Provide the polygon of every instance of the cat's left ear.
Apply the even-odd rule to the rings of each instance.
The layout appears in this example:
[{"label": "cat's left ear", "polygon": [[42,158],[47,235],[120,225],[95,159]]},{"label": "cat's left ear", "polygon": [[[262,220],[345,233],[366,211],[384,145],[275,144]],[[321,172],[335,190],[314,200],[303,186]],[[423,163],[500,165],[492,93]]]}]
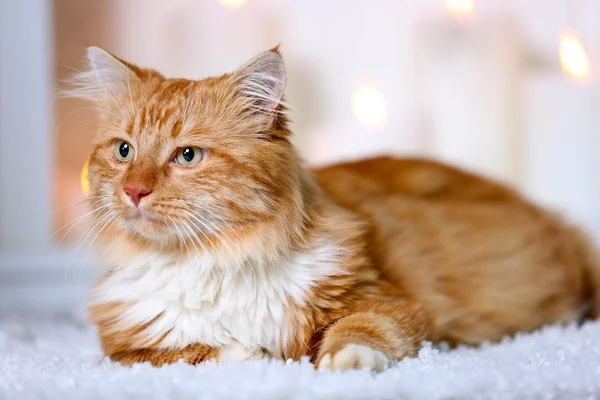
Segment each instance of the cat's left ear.
[{"label": "cat's left ear", "polygon": [[136,67],[121,60],[111,54],[102,48],[92,46],[87,48],[88,68],[75,75],[69,80],[70,88],[65,90],[64,94],[69,97],[83,98],[90,101],[102,103],[112,98],[113,100],[131,91],[133,87],[139,82],[138,74],[140,70]]},{"label": "cat's left ear", "polygon": [[286,80],[286,73],[283,59],[277,46],[271,50],[261,53],[246,63],[233,74],[234,81],[239,94],[244,101],[245,106],[249,112],[253,114],[255,118],[262,119],[264,123],[268,125],[284,111],[283,97]]}]

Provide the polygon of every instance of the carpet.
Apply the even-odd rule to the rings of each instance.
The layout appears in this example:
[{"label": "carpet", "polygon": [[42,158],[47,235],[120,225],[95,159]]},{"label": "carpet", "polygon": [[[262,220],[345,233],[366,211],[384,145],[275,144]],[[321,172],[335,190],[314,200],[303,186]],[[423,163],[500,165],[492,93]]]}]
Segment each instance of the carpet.
[{"label": "carpet", "polygon": [[522,334],[498,344],[486,344],[478,348],[464,347],[450,350],[425,343],[417,358],[404,360],[381,374],[373,374],[367,371],[352,371],[344,373],[316,372],[306,360],[299,362],[259,361],[218,365],[211,363],[195,366],[176,364],[156,369],[147,364],[124,368],[103,357],[93,328],[70,316],[61,316],[44,319],[7,317],[0,318],[0,399],[270,399],[580,399],[600,399],[600,322],[590,322],[582,326],[550,326],[531,334]]}]

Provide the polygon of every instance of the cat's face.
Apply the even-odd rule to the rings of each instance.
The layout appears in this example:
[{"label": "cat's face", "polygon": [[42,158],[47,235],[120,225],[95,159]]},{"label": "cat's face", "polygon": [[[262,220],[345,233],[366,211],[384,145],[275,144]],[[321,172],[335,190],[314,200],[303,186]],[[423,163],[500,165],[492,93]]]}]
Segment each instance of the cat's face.
[{"label": "cat's face", "polygon": [[92,69],[74,82],[80,86],[72,93],[96,102],[102,111],[102,120],[95,138],[89,168],[91,195],[97,215],[98,226],[113,224],[118,229],[149,241],[167,245],[179,244],[199,249],[224,240],[232,247],[233,236],[268,220],[292,202],[290,170],[297,166],[296,155],[288,139],[281,104],[285,75],[282,60],[277,51],[264,52],[232,74],[198,81],[166,79],[154,71],[144,70],[121,61],[99,48],[90,48],[88,52]]}]

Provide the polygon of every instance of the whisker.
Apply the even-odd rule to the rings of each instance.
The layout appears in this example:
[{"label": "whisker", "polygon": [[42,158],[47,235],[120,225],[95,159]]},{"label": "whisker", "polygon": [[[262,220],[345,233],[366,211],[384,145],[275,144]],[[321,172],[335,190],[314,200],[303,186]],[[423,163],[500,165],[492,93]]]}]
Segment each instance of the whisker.
[{"label": "whisker", "polygon": [[199,239],[193,229],[192,230],[188,223],[188,219],[186,219],[179,217],[179,221],[182,223],[184,228],[193,244],[196,249],[197,252],[200,253],[200,251],[195,244],[196,241],[199,244],[202,249],[202,251],[212,259],[212,255]]},{"label": "whisker", "polygon": [[91,227],[79,242],[79,243],[71,261],[71,265],[73,263],[78,255],[82,245],[87,239],[98,227],[103,222],[110,217],[111,217],[112,213],[110,211],[101,217],[99,217],[98,221]]},{"label": "whisker", "polygon": [[[190,204],[204,212],[210,215],[210,217],[225,226],[226,229],[230,230],[236,234],[240,238],[241,238],[230,222],[225,219],[217,214],[216,213],[221,207],[213,207],[210,209],[207,208],[202,204],[181,199],[173,198],[167,198],[157,204],[169,206],[173,206],[168,202],[173,201],[184,204],[186,207],[177,207],[178,210],[187,210]],[[207,217],[202,215],[198,213],[194,213],[203,218],[207,223],[211,223],[214,228],[219,231],[222,231],[214,222],[209,220]],[[243,231],[243,226],[239,224],[234,224],[238,229]]]},{"label": "whisker", "polygon": [[74,227],[76,225],[89,215],[92,215],[108,207],[113,204],[112,202],[105,205],[95,209],[78,217],[72,221],[66,224],[62,227],[53,233],[49,238],[50,239],[58,233],[69,226],[71,226],[62,236],[56,246],[59,246],[67,235]]},{"label": "whisker", "polygon": [[[97,214],[99,215],[94,215],[94,216],[88,227],[87,227],[82,235],[82,237],[89,231],[92,229],[92,225],[96,223],[98,220],[102,218],[101,214]],[[66,268],[65,271],[64,278],[66,278],[67,277],[70,270],[74,265],[73,263],[75,259],[76,253],[74,253],[70,263],[68,263]],[[83,239],[79,238],[81,239],[77,242],[79,243]],[[92,210],[95,211],[100,211],[98,210]],[[64,239],[65,235],[63,235]]]},{"label": "whisker", "polygon": [[[197,230],[199,228],[188,218],[183,218],[179,217],[178,219],[192,232],[193,237],[198,243],[202,248],[205,254],[210,258],[212,266],[210,269],[209,273],[214,274],[219,273],[218,279],[221,280],[223,279],[223,273],[216,268],[214,264],[214,259],[212,255],[208,250],[202,243],[202,242],[198,237],[196,233],[189,227],[188,222],[195,226]],[[212,245],[210,241],[208,242]]]},{"label": "whisker", "polygon": [[[54,214],[61,210],[65,209],[65,208],[80,204],[80,203],[96,198],[106,198],[106,196],[89,196],[70,203],[62,206],[54,210],[47,214],[47,216],[53,215]],[[92,206],[98,202],[102,200],[99,200],[93,203],[92,202]]]},{"label": "whisker", "polygon": [[[199,223],[214,236],[217,237],[220,242],[225,246],[239,266],[241,263],[240,259],[234,251],[220,235],[218,231],[214,229],[212,229],[207,225],[208,221],[206,223],[200,220],[202,217],[201,215],[197,215],[186,210],[181,210],[193,218]],[[235,243],[223,232],[222,232],[232,244],[236,246],[239,252],[239,246]]]},{"label": "whisker", "polygon": [[180,229],[175,222],[172,217],[168,216],[167,216],[170,221],[172,226],[175,231],[178,241],[179,243],[184,245],[188,255],[188,257],[191,257],[190,250],[185,239],[182,234]]},{"label": "whisker", "polygon": [[[227,231],[228,230],[236,235],[238,239],[242,239],[238,231],[239,230],[243,231],[243,226],[239,224],[236,224],[236,229],[226,220],[217,215],[213,215],[224,227]],[[205,217],[204,217],[199,213],[194,213],[199,217],[203,218],[207,223],[211,223],[214,228],[225,234],[224,229],[218,229],[215,224],[210,221]],[[192,203],[195,207],[206,213],[210,213],[210,211],[202,205],[196,203]]]},{"label": "whisker", "polygon": [[[231,249],[222,239],[215,235],[219,240],[220,242],[226,246],[230,252],[232,256],[239,266],[242,264],[238,257],[237,256]],[[209,232],[212,232],[205,224],[200,221],[191,213],[186,210],[182,210],[190,216],[197,220],[204,228],[209,230]],[[204,234],[202,229],[198,227],[195,223],[188,218],[186,220],[190,222],[202,235],[206,237],[206,235]],[[214,244],[209,240],[209,242],[218,254],[218,250]],[[221,273],[221,280],[223,275]]]},{"label": "whisker", "polygon": [[89,251],[92,247],[95,241],[105,228],[110,225],[110,224],[113,220],[117,218],[117,217],[116,213],[112,212],[110,212],[112,215],[102,226],[98,231],[92,240],[88,245],[79,262],[79,270],[76,274],[78,280],[81,275],[82,271],[83,271],[84,263],[89,253]]}]

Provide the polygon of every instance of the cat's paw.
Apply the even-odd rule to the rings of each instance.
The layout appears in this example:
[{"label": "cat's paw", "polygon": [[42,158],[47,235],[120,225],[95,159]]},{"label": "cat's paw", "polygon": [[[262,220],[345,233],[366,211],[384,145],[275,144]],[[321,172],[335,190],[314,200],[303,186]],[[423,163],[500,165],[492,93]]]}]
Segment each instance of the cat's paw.
[{"label": "cat's paw", "polygon": [[336,370],[362,369],[367,368],[373,371],[380,372],[384,370],[389,365],[390,361],[381,351],[375,350],[365,345],[353,344],[348,344],[334,354],[328,353],[323,355],[317,365],[317,370],[323,370],[327,369],[335,371]]},{"label": "cat's paw", "polygon": [[223,362],[242,361],[247,361],[265,359],[270,358],[269,353],[263,349],[258,347],[256,348],[247,348],[238,342],[236,341],[231,343],[220,348],[219,362]]}]

